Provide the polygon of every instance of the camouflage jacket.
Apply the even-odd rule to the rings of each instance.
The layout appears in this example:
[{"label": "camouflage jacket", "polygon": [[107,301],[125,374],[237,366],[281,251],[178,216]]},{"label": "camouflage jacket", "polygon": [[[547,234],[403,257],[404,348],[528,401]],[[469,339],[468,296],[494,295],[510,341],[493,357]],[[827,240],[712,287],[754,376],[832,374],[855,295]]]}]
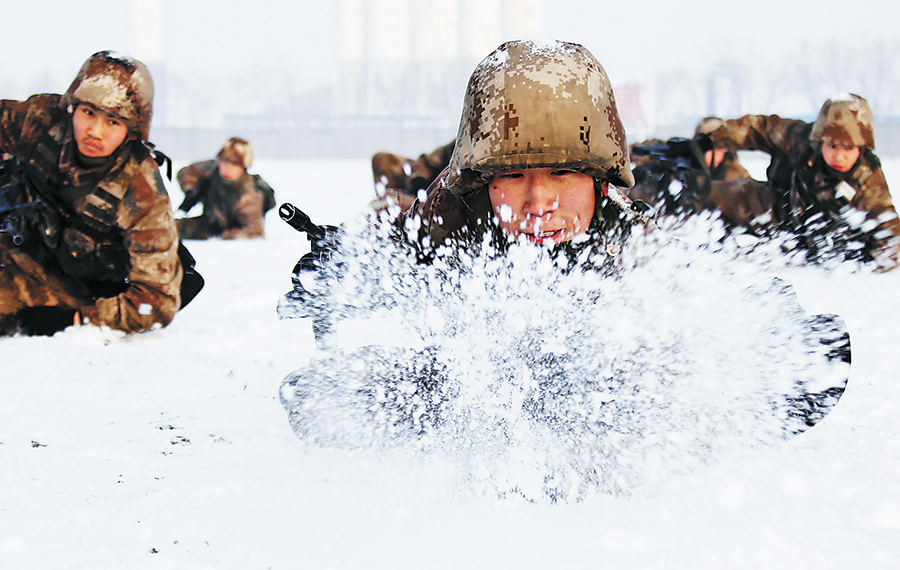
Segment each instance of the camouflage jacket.
[{"label": "camouflage jacket", "polygon": [[21,221],[26,243],[10,253],[14,255],[26,255],[38,263],[49,275],[58,276],[72,289],[66,293],[84,302],[77,308],[90,323],[129,332],[140,332],[158,324],[167,325],[180,307],[180,289],[183,272],[177,253],[179,242],[168,195],[156,164],[144,145],[138,142],[125,143],[105,165],[85,167],[77,158],[70,117],[60,105],[60,94],[34,95],[25,102],[6,100],[0,101],[0,152],[12,154],[24,162],[27,183],[17,202],[39,199],[43,205]]},{"label": "camouflage jacket", "polygon": [[722,161],[716,166],[710,168],[710,173],[712,181],[731,181],[751,178],[751,176],[744,166],[740,162],[736,153],[732,151],[728,151],[725,155]]},{"label": "camouflage jacket", "polygon": [[[454,193],[448,187],[449,167],[437,177],[428,190],[424,201],[418,200],[395,221],[395,226],[400,229],[404,240],[412,244],[422,258],[426,260],[434,256],[441,245],[448,245],[452,248],[474,248],[486,235],[490,235],[496,244],[505,244],[495,220],[487,189],[463,194]],[[605,270],[613,266],[635,224],[642,224],[648,229],[656,228],[653,222],[632,207],[629,199],[610,186],[607,196],[598,196],[594,219],[588,229],[589,239],[576,251],[570,251],[574,245],[568,242],[556,246],[561,251],[576,254],[585,247],[590,247],[603,258],[598,265],[596,257],[590,263]]]},{"label": "camouflage jacket", "polygon": [[217,161],[213,159],[190,164],[177,172],[177,179],[186,197],[181,209],[190,209],[190,202],[201,202],[203,206],[203,217],[208,219],[211,235],[220,235],[225,239],[265,237],[264,213],[275,206],[274,193],[271,188],[260,176],[247,173],[237,180],[229,181],[222,178],[218,172]]},{"label": "camouflage jacket", "polygon": [[808,233],[810,219],[834,219],[839,215],[846,218],[853,211],[860,211],[878,227],[877,231],[870,232],[872,243],[867,244],[868,252],[884,270],[896,267],[900,245],[900,225],[879,160],[871,151],[863,148],[859,160],[849,173],[840,173],[827,166],[822,157],[820,144],[810,140],[812,124],[771,115],[747,115],[741,118],[725,121],[723,126],[710,134],[716,146],[737,150],[757,150],[765,152],[772,157],[767,172],[769,186],[773,192],[775,220],[783,227],[798,234]]},{"label": "camouflage jacket", "polygon": [[386,152],[379,152],[372,156],[372,170],[375,184],[386,189],[397,189],[414,198],[418,190],[427,188],[431,183],[448,165],[455,145],[455,139],[449,143],[439,147],[427,154],[423,153],[416,159],[412,159]]}]

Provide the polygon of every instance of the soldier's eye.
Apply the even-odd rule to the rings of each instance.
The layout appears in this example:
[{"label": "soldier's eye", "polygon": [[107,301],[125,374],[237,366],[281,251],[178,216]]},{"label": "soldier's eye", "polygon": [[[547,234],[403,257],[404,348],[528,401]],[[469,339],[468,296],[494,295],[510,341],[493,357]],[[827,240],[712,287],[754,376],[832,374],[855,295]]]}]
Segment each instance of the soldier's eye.
[{"label": "soldier's eye", "polygon": [[557,170],[553,170],[551,174],[555,176],[562,176],[575,173],[577,171],[570,169],[555,169]]}]

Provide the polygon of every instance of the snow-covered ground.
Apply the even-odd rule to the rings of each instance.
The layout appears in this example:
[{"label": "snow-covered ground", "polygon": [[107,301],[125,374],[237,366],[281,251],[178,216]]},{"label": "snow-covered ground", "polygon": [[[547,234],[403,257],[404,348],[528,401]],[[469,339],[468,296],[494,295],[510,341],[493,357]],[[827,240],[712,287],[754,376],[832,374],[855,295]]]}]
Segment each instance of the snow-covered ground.
[{"label": "snow-covered ground", "polygon": [[[131,337],[89,327],[68,330],[51,338],[0,338],[0,568],[280,568],[584,568],[749,569],[900,568],[900,423],[897,418],[900,323],[897,319],[899,274],[846,273],[796,269],[785,272],[808,312],[841,314],[851,333],[853,356],[849,386],[839,404],[823,422],[797,438],[770,447],[739,449],[626,497],[591,492],[583,501],[550,503],[461,492],[453,472],[442,460],[390,451],[323,449],[299,441],[292,432],[278,398],[280,381],[314,355],[313,337],[308,321],[277,319],[275,302],[290,286],[289,273],[307,241],[271,213],[265,241],[189,243],[207,287],[167,328]],[[319,223],[338,224],[361,210],[373,194],[367,161],[261,162],[254,168],[275,187],[279,201],[292,201]],[[886,161],[885,170],[893,187],[900,188],[900,161]],[[758,161],[750,170],[763,177]]]}]

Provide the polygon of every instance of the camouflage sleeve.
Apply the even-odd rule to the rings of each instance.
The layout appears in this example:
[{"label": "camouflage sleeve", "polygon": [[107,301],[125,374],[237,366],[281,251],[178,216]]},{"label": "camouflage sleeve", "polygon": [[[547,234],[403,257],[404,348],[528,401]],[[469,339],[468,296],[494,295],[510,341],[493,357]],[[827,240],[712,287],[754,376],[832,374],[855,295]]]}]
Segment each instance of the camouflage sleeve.
[{"label": "camouflage sleeve", "polygon": [[436,177],[449,163],[455,143],[455,139],[447,144],[437,148],[428,154],[423,154],[418,158],[428,170],[432,179]]},{"label": "camouflage sleeve", "polygon": [[22,107],[26,104],[18,101],[8,100],[0,100],[0,153],[11,153],[21,131],[21,117],[24,115]]},{"label": "camouflage sleeve", "polygon": [[159,325],[165,326],[173,319],[180,306],[180,290],[183,272],[178,256],[179,241],[169,199],[155,163],[150,158],[137,165],[138,174],[134,177],[124,198],[120,204],[117,216],[129,257],[130,263],[128,288],[118,296],[98,299],[93,306],[82,308],[82,315],[92,323],[127,332],[141,332]]},{"label": "camouflage sleeve", "polygon": [[716,170],[716,179],[728,181],[751,178],[751,175],[741,163],[737,155],[730,151]]},{"label": "camouflage sleeve", "polygon": [[771,155],[778,153],[790,154],[792,147],[798,136],[802,136],[801,132],[810,126],[805,122],[789,119],[784,119],[776,115],[746,115],[740,118],[724,121],[723,125],[709,134],[716,148],[726,148],[730,150],[756,150],[765,152]]},{"label": "camouflage sleeve", "polygon": [[246,192],[239,198],[232,211],[232,216],[239,222],[239,227],[225,230],[222,235],[223,239],[264,238],[265,234],[263,207],[263,195],[259,192]]},{"label": "camouflage sleeve", "polygon": [[873,255],[881,272],[896,268],[900,259],[900,220],[893,204],[884,173],[880,167],[875,170],[863,181],[859,190],[850,201],[850,205],[855,208],[867,212],[869,218],[877,221],[880,227],[880,235],[876,235],[876,239],[880,247]]},{"label": "camouflage sleeve", "polygon": [[32,95],[27,101],[5,100],[0,100],[0,153],[20,154],[32,145],[34,137],[36,131],[41,131],[52,122],[52,110],[58,110],[59,96],[51,94]]},{"label": "camouflage sleeve", "polygon": [[210,160],[193,163],[180,169],[176,174],[176,178],[183,192],[187,193],[194,189],[200,180],[210,175],[215,167],[216,160]]}]

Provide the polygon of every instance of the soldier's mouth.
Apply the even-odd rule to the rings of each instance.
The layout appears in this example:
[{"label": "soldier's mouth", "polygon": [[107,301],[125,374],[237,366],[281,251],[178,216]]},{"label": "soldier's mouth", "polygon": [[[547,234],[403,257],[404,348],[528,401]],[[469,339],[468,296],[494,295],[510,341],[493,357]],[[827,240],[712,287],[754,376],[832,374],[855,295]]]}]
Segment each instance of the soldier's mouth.
[{"label": "soldier's mouth", "polygon": [[549,230],[533,232],[522,232],[526,239],[534,243],[542,244],[548,240],[556,241],[561,236],[563,231],[561,228],[557,230]]},{"label": "soldier's mouth", "polygon": [[92,139],[83,139],[80,144],[81,149],[84,154],[94,154],[103,151],[104,149],[101,141]]}]

